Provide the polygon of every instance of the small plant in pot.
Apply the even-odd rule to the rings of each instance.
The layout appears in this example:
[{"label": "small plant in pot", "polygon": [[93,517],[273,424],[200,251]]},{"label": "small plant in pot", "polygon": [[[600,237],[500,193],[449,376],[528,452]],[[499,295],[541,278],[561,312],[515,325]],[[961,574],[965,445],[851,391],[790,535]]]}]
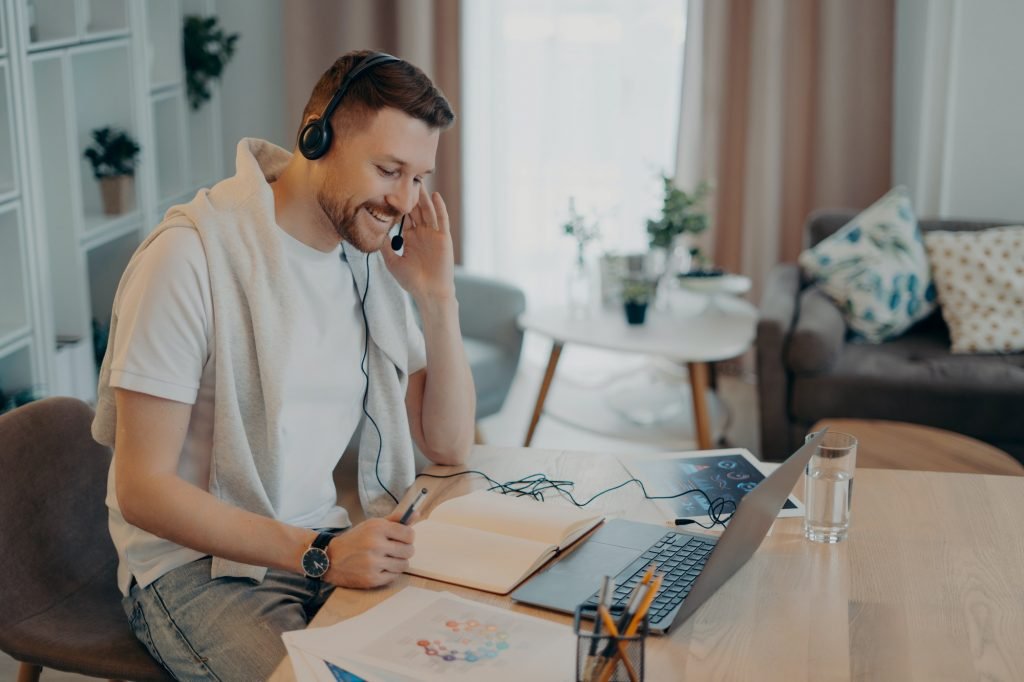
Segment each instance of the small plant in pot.
[{"label": "small plant in pot", "polygon": [[84,151],[84,155],[91,163],[94,176],[100,183],[104,213],[108,215],[118,215],[131,211],[134,206],[134,195],[133,178],[140,148],[136,142],[126,131],[111,127],[104,127],[92,131],[93,145]]},{"label": "small plant in pot", "polygon": [[708,228],[708,217],[703,205],[710,192],[710,186],[702,181],[693,192],[686,192],[675,186],[673,178],[662,175],[663,199],[661,215],[657,220],[647,220],[648,241],[652,252],[661,252],[666,274],[674,274],[691,270],[694,266],[693,255],[694,247],[688,242]]},{"label": "small plant in pot", "polygon": [[212,97],[209,83],[220,78],[226,65],[234,55],[236,44],[239,38],[239,33],[228,34],[220,27],[217,16],[206,16],[190,15],[185,17],[183,33],[183,49],[186,72],[186,82],[189,102],[192,109],[197,110]]},{"label": "small plant in pot", "polygon": [[654,297],[656,288],[656,282],[643,278],[631,278],[623,281],[621,294],[627,322],[632,325],[639,325],[644,323],[648,305]]}]

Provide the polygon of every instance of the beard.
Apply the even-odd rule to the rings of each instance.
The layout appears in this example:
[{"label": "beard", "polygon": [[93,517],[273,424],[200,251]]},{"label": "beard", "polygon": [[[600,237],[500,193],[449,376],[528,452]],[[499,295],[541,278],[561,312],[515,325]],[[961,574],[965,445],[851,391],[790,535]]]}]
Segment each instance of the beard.
[{"label": "beard", "polygon": [[[379,235],[372,228],[360,229],[358,215],[361,210],[372,209],[376,214],[387,216],[393,219],[392,223],[396,222],[400,214],[385,203],[366,202],[353,207],[349,200],[343,200],[330,196],[321,188],[317,193],[317,201],[339,237],[363,253],[372,253],[378,251],[385,245],[388,232]],[[368,215],[367,220],[377,223],[372,215]]]}]

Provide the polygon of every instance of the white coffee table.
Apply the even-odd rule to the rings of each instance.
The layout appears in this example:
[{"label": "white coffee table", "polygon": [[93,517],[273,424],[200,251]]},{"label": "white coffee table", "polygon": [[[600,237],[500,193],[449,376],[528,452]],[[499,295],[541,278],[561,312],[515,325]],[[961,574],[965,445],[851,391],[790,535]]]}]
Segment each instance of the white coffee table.
[{"label": "white coffee table", "polygon": [[540,418],[563,347],[567,342],[608,350],[651,355],[686,364],[689,374],[695,425],[699,449],[713,448],[711,428],[705,393],[709,383],[708,363],[738,357],[749,349],[755,337],[757,314],[755,307],[741,299],[719,296],[711,308],[703,298],[685,294],[671,301],[668,310],[648,310],[646,324],[636,326],[628,325],[620,308],[596,311],[585,317],[574,317],[566,307],[549,307],[523,313],[518,320],[520,327],[552,339],[552,347],[524,443],[529,447]]}]

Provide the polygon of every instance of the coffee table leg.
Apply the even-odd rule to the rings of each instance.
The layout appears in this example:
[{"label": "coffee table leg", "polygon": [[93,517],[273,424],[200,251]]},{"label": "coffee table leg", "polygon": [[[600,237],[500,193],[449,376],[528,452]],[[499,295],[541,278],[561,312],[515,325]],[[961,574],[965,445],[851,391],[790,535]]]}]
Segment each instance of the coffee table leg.
[{"label": "coffee table leg", "polygon": [[553,343],[551,352],[539,392],[532,417],[524,443],[524,447],[528,447],[531,442],[542,412],[545,401],[563,346],[563,342],[555,341]]},{"label": "coffee table leg", "polygon": [[712,449],[712,438],[710,422],[706,398],[706,393],[709,383],[707,362],[687,363],[692,394],[692,399],[698,446],[700,450]]}]

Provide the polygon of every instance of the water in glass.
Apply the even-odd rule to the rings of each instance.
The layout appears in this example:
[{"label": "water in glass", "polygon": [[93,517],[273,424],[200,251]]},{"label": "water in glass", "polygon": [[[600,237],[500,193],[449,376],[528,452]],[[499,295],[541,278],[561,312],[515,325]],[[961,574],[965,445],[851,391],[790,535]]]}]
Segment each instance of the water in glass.
[{"label": "water in glass", "polygon": [[836,543],[846,538],[850,520],[850,508],[853,479],[851,473],[833,468],[814,468],[807,472],[805,497],[806,501],[805,533],[808,538],[817,542]]}]

